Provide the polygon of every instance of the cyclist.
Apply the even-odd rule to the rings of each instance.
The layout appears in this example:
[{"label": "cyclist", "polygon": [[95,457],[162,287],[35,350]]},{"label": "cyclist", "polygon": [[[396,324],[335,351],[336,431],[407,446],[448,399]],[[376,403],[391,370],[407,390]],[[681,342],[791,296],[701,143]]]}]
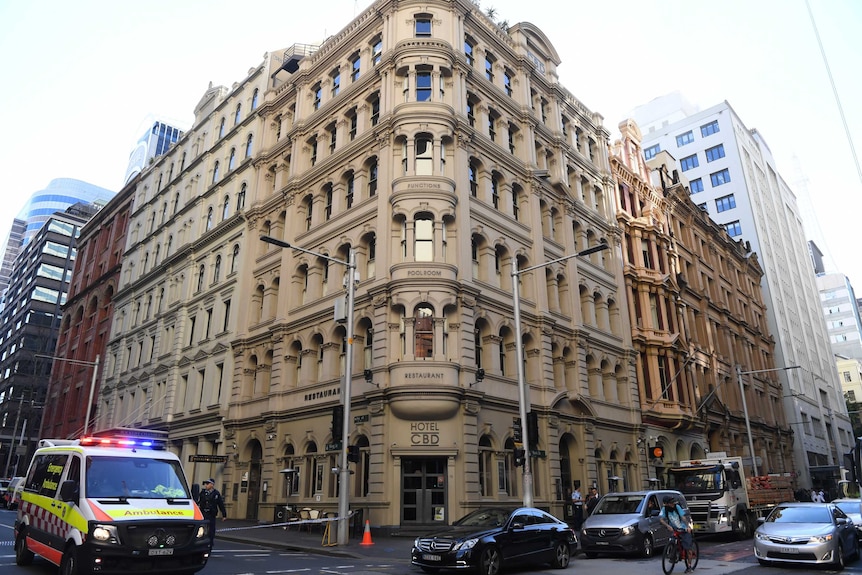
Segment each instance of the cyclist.
[{"label": "cyclist", "polygon": [[672,531],[678,532],[682,547],[685,552],[686,573],[691,573],[693,570],[690,565],[693,558],[692,531],[691,518],[672,495],[663,497],[663,507],[659,515],[659,519],[660,523]]}]

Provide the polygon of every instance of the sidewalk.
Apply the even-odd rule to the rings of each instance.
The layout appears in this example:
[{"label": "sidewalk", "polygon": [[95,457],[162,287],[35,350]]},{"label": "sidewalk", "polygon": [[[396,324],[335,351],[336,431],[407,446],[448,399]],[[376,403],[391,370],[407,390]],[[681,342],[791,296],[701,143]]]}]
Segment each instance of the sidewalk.
[{"label": "sidewalk", "polygon": [[261,524],[256,521],[232,519],[223,521],[219,519],[217,523],[215,549],[225,548],[224,542],[233,542],[264,546],[278,549],[354,558],[372,557],[383,559],[390,557],[409,560],[414,537],[388,536],[383,533],[375,534],[371,528],[372,545],[361,545],[364,533],[357,537],[351,536],[346,545],[336,545],[337,537],[336,523],[332,522],[330,542],[323,539],[323,527],[319,524],[312,525],[310,531],[297,525],[292,525],[286,530],[281,525]]}]

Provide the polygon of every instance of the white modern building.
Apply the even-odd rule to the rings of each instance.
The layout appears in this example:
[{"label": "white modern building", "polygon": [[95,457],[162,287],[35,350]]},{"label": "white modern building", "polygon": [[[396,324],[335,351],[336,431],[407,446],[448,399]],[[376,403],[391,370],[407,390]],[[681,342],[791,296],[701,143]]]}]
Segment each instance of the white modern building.
[{"label": "white modern building", "polygon": [[[727,101],[698,112],[676,93],[655,100],[636,109],[633,116],[644,131],[643,148],[647,159],[664,149],[678,159],[696,204],[759,257],[765,271],[761,287],[769,312],[769,328],[775,339],[776,376],[782,381],[786,414],[799,414],[791,423],[795,432],[794,449],[799,485],[832,485],[840,478],[841,455],[849,450],[853,437],[829,340],[796,197],[779,172],[771,152],[763,137],[756,129],[748,129]],[[745,373],[753,367],[740,365],[744,384],[750,383]]]},{"label": "white modern building", "polygon": [[827,329],[833,351],[836,355],[841,357],[862,360],[862,325],[854,291],[849,279],[842,273],[821,273],[815,276]]}]

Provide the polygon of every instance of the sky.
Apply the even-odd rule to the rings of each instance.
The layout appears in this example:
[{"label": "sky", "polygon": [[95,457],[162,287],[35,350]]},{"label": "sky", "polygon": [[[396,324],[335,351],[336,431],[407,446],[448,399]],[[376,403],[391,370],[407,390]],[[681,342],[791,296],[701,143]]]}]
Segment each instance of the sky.
[{"label": "sky", "polygon": [[[862,212],[862,180],[848,132],[857,148],[862,146],[862,76],[858,62],[862,54],[862,0],[652,0],[481,0],[482,9],[493,7],[501,21],[534,23],[546,34],[562,59],[558,71],[561,84],[588,108],[601,114],[614,140],[618,126],[638,105],[677,90],[703,110],[727,99],[747,127],[760,131],[776,159],[778,170],[797,195],[809,233],[827,255],[827,270],[845,273],[862,296],[862,260],[859,255],[859,216]],[[57,177],[75,178],[119,192],[131,149],[144,130],[144,121],[156,115],[188,128],[193,121],[193,110],[210,83],[228,86],[243,79],[268,51],[279,51],[295,43],[318,43],[342,29],[373,2],[369,0],[260,1],[250,5],[224,0],[151,0],[135,3],[112,0],[0,0],[0,121],[5,137],[0,138],[0,235],[5,235],[27,198]],[[818,29],[828,65],[824,63],[814,26]],[[833,92],[833,84],[843,107],[843,118]]]}]

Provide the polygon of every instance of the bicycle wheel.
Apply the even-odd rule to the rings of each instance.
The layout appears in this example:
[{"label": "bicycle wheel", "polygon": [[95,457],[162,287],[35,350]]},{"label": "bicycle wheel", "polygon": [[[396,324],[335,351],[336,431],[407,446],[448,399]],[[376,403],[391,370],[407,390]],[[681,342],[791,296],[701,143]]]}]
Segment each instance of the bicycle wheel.
[{"label": "bicycle wheel", "polygon": [[676,542],[672,540],[665,547],[662,557],[662,568],[665,575],[669,575],[673,570],[675,565],[679,560],[678,553],[678,546]]},{"label": "bicycle wheel", "polygon": [[697,541],[693,539],[692,544],[691,551],[693,555],[690,560],[689,565],[692,570],[697,567],[699,559],[699,545]]}]

